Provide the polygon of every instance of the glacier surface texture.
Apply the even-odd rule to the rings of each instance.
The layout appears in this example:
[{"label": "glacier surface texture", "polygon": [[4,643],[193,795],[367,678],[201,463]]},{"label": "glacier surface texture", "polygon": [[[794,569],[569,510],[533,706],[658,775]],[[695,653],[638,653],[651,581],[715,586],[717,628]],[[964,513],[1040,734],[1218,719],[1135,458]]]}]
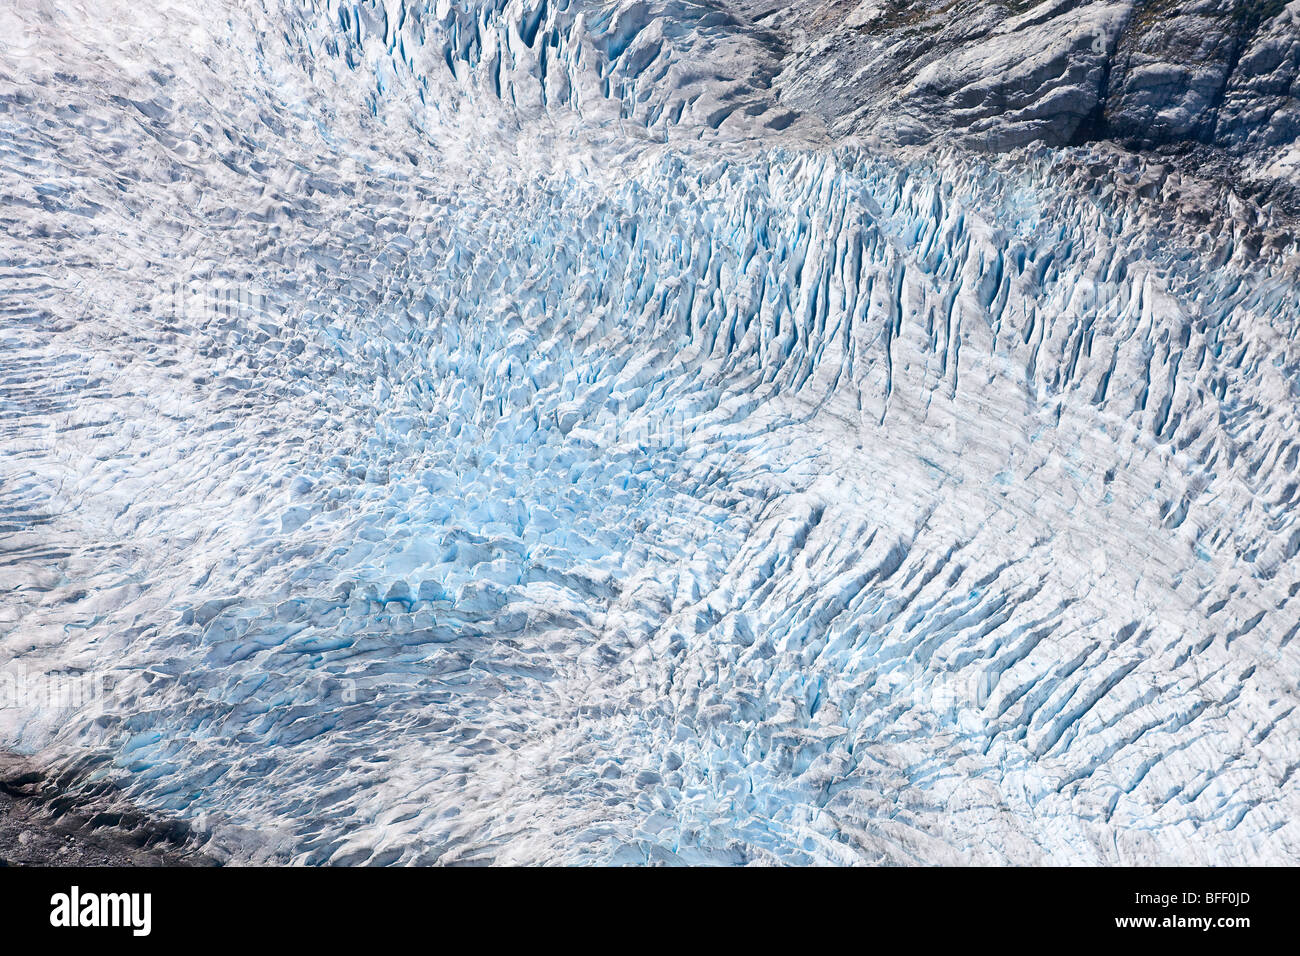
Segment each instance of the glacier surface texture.
[{"label": "glacier surface texture", "polygon": [[[1285,207],[1296,177],[1300,3],[1273,4],[1250,24],[1203,2],[1188,30],[1242,29],[1222,68],[1150,38],[1182,21],[1140,2],[979,3],[992,34],[966,42],[951,21],[939,34],[913,29],[907,3],[777,5],[725,0],[307,0],[0,3],[0,747],[33,758],[74,797],[177,822],[196,851],[235,863],[1283,863],[1300,861],[1300,281]],[[907,65],[897,45],[933,35],[951,46],[942,58]],[[1187,163],[1124,132],[1190,141]]]}]

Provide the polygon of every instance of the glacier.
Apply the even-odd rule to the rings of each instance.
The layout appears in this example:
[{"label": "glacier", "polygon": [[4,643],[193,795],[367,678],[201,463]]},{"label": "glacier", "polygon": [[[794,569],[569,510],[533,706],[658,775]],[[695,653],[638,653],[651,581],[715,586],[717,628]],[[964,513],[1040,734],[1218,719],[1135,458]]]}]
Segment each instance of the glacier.
[{"label": "glacier", "polygon": [[5,3],[0,20],[0,188],[5,196],[0,341],[0,679],[56,674],[93,679],[93,700],[0,699],[0,747],[30,756],[79,801],[128,804],[185,825],[188,844],[221,861],[317,864],[1241,864],[1300,860],[1300,519],[1300,255],[1285,220],[1224,186],[1101,141],[980,153],[958,142],[886,143],[791,105],[784,34],[737,4],[660,0],[274,0],[263,5],[95,2],[82,7]]}]

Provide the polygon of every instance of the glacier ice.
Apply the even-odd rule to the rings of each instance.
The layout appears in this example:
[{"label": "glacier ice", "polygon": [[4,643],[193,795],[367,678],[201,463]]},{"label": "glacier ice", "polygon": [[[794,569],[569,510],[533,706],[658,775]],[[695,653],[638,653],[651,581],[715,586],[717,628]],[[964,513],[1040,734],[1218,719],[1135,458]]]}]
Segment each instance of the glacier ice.
[{"label": "glacier ice", "polygon": [[978,157],[951,146],[907,153],[837,136],[780,98],[780,37],[715,5],[677,0],[548,0],[149,5],[100,0],[84,9],[13,5],[1,14],[0,169],[4,206],[0,449],[0,673],[94,675],[105,696],[60,707],[16,698],[0,710],[0,746],[34,755],[72,788],[112,790],[150,812],[192,823],[192,841],[219,858],[310,863],[1294,863],[1300,848],[1299,693],[1300,296],[1294,242],[1232,196],[1095,146]]}]

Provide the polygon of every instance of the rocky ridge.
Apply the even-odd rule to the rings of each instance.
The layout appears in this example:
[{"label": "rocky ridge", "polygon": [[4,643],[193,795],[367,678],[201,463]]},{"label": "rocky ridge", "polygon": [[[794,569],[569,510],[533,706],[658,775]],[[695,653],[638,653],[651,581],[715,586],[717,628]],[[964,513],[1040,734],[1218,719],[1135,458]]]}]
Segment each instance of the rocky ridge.
[{"label": "rocky ridge", "polygon": [[822,115],[837,132],[858,134],[901,145],[956,141],[978,150],[1000,152],[1032,144],[1064,147],[1105,140],[1176,163],[1188,171],[1233,183],[1241,193],[1292,214],[1299,210],[1300,134],[1300,3],[1271,0],[1053,0],[1038,4],[999,0],[840,0],[793,8],[767,0],[737,0],[742,16],[788,36],[789,52],[776,85],[790,105]]}]

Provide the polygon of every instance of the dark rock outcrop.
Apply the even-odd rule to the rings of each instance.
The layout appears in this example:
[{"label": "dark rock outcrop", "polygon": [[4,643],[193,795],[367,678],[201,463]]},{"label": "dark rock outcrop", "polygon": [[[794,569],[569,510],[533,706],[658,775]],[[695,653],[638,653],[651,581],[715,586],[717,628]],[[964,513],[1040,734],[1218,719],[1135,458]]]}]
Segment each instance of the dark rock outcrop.
[{"label": "dark rock outcrop", "polygon": [[1300,214],[1300,1],[1264,0],[1047,0],[1041,4],[1003,0],[836,0],[818,5],[778,8],[765,0],[737,0],[743,15],[793,37],[778,88],[795,108],[821,114],[837,131],[856,133],[903,145],[955,140],[980,150],[1002,151],[1034,143],[1063,146],[1110,140],[1132,150],[1152,152],[1211,177],[1229,181],[1246,193]]},{"label": "dark rock outcrop", "polygon": [[0,866],[159,866],[210,865],[213,861],[185,848],[185,831],[170,823],[154,821],[128,807],[121,799],[102,792],[97,800],[80,794],[75,798],[68,796],[68,781],[49,780],[33,763],[16,755],[0,752]]}]

